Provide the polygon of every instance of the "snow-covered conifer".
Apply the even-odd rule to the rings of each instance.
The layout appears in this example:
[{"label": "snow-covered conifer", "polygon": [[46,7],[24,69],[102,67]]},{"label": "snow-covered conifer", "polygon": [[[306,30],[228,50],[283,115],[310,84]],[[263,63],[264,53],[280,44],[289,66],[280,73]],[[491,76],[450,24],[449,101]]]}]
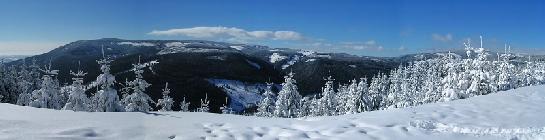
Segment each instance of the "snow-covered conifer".
[{"label": "snow-covered conifer", "polygon": [[81,84],[83,84],[83,77],[88,73],[82,73],[84,72],[80,70],[76,73],[75,73],[71,71],[70,74],[74,76],[72,85],[70,86],[69,87],[69,96],[67,102],[63,108],[63,110],[84,111],[89,111],[90,100],[85,93],[85,87]]},{"label": "snow-covered conifer", "polygon": [[360,108],[362,104],[362,94],[363,92],[358,89],[358,85],[357,80],[353,79],[348,87],[348,96],[347,100],[348,100],[346,105],[347,107],[348,108],[346,113],[349,114],[359,113],[361,110]]},{"label": "snow-covered conifer", "polygon": [[271,89],[272,87],[272,83],[268,83],[265,91],[263,94],[263,99],[259,102],[256,115],[258,116],[269,117],[273,116],[274,111],[275,99],[274,94]]},{"label": "snow-covered conifer", "polygon": [[333,87],[333,81],[334,79],[330,76],[326,79],[326,83],[322,89],[321,97],[318,105],[320,109],[320,115],[327,115],[325,116],[335,115],[336,111],[337,104],[336,101],[336,94]]},{"label": "snow-covered conifer", "polygon": [[189,108],[190,102],[186,102],[185,96],[182,101],[180,103],[180,111],[183,112],[189,112]]},{"label": "snow-covered conifer", "polygon": [[104,49],[102,49],[103,59],[97,61],[100,67],[102,73],[97,77],[96,81],[92,83],[92,86],[95,86],[100,90],[91,97],[92,103],[91,107],[91,111],[102,112],[121,112],[125,110],[121,105],[117,91],[113,87],[115,82],[115,78],[110,72],[110,64],[113,60],[110,60],[104,56]]},{"label": "snow-covered conifer", "polygon": [[165,85],[165,88],[162,90],[163,98],[158,100],[157,105],[157,106],[161,106],[161,109],[158,110],[161,112],[172,111],[172,107],[174,102],[172,98],[169,96],[170,92],[170,89],[168,87],[168,81]]},{"label": "snow-covered conifer", "polygon": [[234,112],[228,105],[228,97],[226,97],[225,102],[221,108],[220,106],[220,111],[221,109],[222,114],[234,114]]},{"label": "snow-covered conifer", "polygon": [[371,98],[369,94],[369,89],[367,81],[367,78],[360,78],[360,81],[357,86],[357,92],[359,95],[359,99],[357,100],[361,102],[359,103],[358,104],[358,112],[370,111],[371,109]]},{"label": "snow-covered conifer", "polygon": [[154,63],[140,63],[140,59],[139,57],[139,61],[137,64],[133,64],[133,68],[132,71],[134,72],[135,76],[135,80],[129,82],[130,87],[133,91],[133,93],[127,96],[122,101],[128,105],[125,106],[125,110],[129,112],[147,112],[153,110],[152,105],[151,107],[150,103],[155,103],[145,92],[148,87],[152,85],[143,79],[144,68],[153,66]]},{"label": "snow-covered conifer", "polygon": [[290,72],[287,76],[284,77],[285,80],[283,84],[282,83],[282,88],[278,94],[277,99],[275,105],[275,110],[274,115],[278,117],[287,117],[289,118],[296,117],[298,113],[300,106],[301,96],[297,90],[297,88],[295,79],[293,79],[294,73]]},{"label": "snow-covered conifer", "polygon": [[204,101],[202,98],[201,100],[201,104],[199,108],[198,107],[197,112],[209,112],[209,104],[210,102],[207,97],[207,93],[205,96],[205,97]]},{"label": "snow-covered conifer", "polygon": [[21,65],[18,79],[20,79],[20,81],[18,83],[19,89],[20,89],[16,105],[27,106],[30,104],[31,100],[31,94],[34,89],[32,87],[32,82],[31,80],[32,78],[29,71],[28,72],[28,68],[24,60],[23,59],[23,64]]},{"label": "snow-covered conifer", "polygon": [[41,108],[61,109],[63,106],[62,102],[59,96],[61,94],[60,91],[59,85],[53,80],[54,76],[58,74],[58,70],[51,70],[51,63],[48,67],[47,65],[44,70],[41,70],[44,72],[42,84],[40,89],[33,91],[32,95],[33,99],[30,103],[31,106]]}]

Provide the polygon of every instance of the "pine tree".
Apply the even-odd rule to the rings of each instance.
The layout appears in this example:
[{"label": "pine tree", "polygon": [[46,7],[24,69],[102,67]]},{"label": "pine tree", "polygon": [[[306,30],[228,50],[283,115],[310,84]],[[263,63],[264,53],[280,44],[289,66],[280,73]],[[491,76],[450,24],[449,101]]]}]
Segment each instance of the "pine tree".
[{"label": "pine tree", "polygon": [[399,96],[402,96],[403,92],[401,87],[403,82],[402,72],[402,68],[404,68],[400,65],[398,69],[395,70],[390,73],[389,80],[389,86],[386,98],[382,103],[381,106],[388,108],[392,107],[393,108],[400,107],[400,106],[396,104],[399,103],[401,97]]},{"label": "pine tree", "polygon": [[353,79],[348,87],[348,96],[347,100],[348,100],[346,105],[348,109],[347,110],[346,114],[351,114],[358,113],[361,111],[360,107],[362,104],[362,91],[359,91],[358,86],[357,80]]},{"label": "pine tree", "polygon": [[110,72],[110,63],[113,61],[108,59],[104,56],[104,50],[102,47],[103,56],[102,60],[97,61],[100,67],[102,73],[97,77],[96,81],[92,83],[92,86],[98,86],[99,91],[95,93],[91,99],[92,103],[91,110],[98,112],[121,112],[125,109],[121,106],[117,92],[113,87],[115,82],[115,78]]},{"label": "pine tree", "polygon": [[125,106],[125,110],[129,112],[147,112],[153,110],[153,109],[149,103],[155,104],[153,103],[155,103],[145,92],[148,87],[152,85],[143,79],[144,68],[149,67],[150,67],[155,63],[140,63],[140,58],[138,64],[133,64],[133,68],[132,71],[134,72],[135,76],[135,80],[129,82],[130,87],[133,91],[133,93],[127,96],[123,100],[123,101],[128,104]]},{"label": "pine tree", "polygon": [[289,118],[296,117],[300,108],[301,104],[300,103],[302,97],[301,96],[297,90],[297,88],[295,79],[293,79],[294,73],[290,72],[287,76],[284,77],[285,81],[282,85],[282,88],[278,94],[277,100],[275,104],[275,110],[274,115],[278,117],[287,117]]},{"label": "pine tree", "polygon": [[157,106],[161,106],[162,107],[159,111],[161,112],[172,111],[172,107],[174,102],[172,98],[169,96],[170,92],[170,89],[168,87],[168,81],[165,85],[165,88],[162,90],[163,98],[158,100]]},{"label": "pine tree", "polygon": [[185,96],[182,101],[181,103],[180,101],[180,111],[183,112],[189,112],[189,108],[190,102],[186,102]]},{"label": "pine tree", "polygon": [[[507,90],[511,89],[515,87],[514,75],[511,71],[515,68],[514,65],[513,65],[509,63],[510,55],[507,51],[507,49],[505,49],[505,53],[502,55],[501,56],[501,60],[499,66],[499,75],[497,84],[498,86],[498,90]],[[522,71],[523,73],[528,71]],[[531,75],[528,75],[528,77],[531,77]]]},{"label": "pine tree", "polygon": [[[204,101],[202,98],[201,101],[201,105],[197,110],[197,112],[209,112],[209,104],[210,102],[207,97],[207,93],[205,96],[205,97]],[[185,99],[184,100],[185,102]]]},{"label": "pine tree", "polygon": [[333,87],[333,81],[334,79],[330,76],[326,79],[326,83],[322,89],[321,97],[319,102],[320,114],[318,115],[327,115],[325,116],[335,115],[336,111],[337,104],[336,101],[336,94]]},{"label": "pine tree", "polygon": [[63,110],[84,111],[89,111],[90,100],[85,93],[85,87],[81,84],[83,84],[83,77],[88,73],[82,73],[84,72],[80,70],[76,73],[75,73],[71,71],[70,74],[74,76],[74,78],[72,78],[73,82],[71,86],[69,86],[69,92],[70,94],[68,99],[67,102],[63,108]]},{"label": "pine tree", "polygon": [[40,89],[33,91],[32,96],[33,97],[31,102],[30,103],[31,106],[41,108],[61,109],[63,106],[62,102],[59,96],[60,94],[60,89],[58,84],[54,81],[53,77],[58,74],[58,70],[51,70],[51,64],[43,70],[42,71],[44,72],[42,84]]},{"label": "pine tree", "polygon": [[234,112],[228,105],[228,97],[226,97],[225,102],[221,108],[220,106],[220,111],[221,109],[222,114],[234,114]]},{"label": "pine tree", "polygon": [[275,102],[274,97],[275,99],[274,94],[272,91],[272,83],[268,83],[265,91],[263,94],[263,98],[261,101],[258,105],[257,113],[256,114],[257,116],[268,117],[272,117],[274,112],[274,106]]},{"label": "pine tree", "polygon": [[32,95],[31,94],[34,89],[32,87],[32,78],[29,71],[28,72],[28,68],[24,60],[23,59],[23,64],[21,65],[18,79],[20,79],[20,82],[18,82],[18,85],[20,88],[19,94],[16,105],[26,106],[29,106],[30,104]]},{"label": "pine tree", "polygon": [[372,104],[371,99],[369,92],[369,88],[367,82],[367,78],[360,78],[360,81],[357,86],[357,92],[359,95],[359,96],[357,100],[361,102],[357,103],[359,107],[358,108],[358,112],[371,111]]},{"label": "pine tree", "polygon": [[309,116],[313,113],[311,113],[312,109],[311,110],[312,103],[312,99],[309,97],[303,97],[301,100],[301,107],[299,112],[298,117],[302,117]]},{"label": "pine tree", "polygon": [[8,94],[7,90],[7,86],[8,86],[5,81],[7,80],[7,76],[5,72],[5,66],[3,58],[1,61],[0,59],[0,103],[2,102],[6,102],[4,101],[4,97]]},{"label": "pine tree", "polygon": [[310,99],[309,104],[310,104],[309,111],[310,109],[308,116],[317,116],[322,115],[320,105],[319,107],[320,103],[320,100],[316,97],[318,96],[314,95],[313,98]]},{"label": "pine tree", "polygon": [[349,106],[347,106],[350,94],[349,92],[348,85],[344,84],[340,85],[333,99],[334,107],[334,111],[333,109],[332,115],[340,115],[345,114],[348,112],[349,108]]}]

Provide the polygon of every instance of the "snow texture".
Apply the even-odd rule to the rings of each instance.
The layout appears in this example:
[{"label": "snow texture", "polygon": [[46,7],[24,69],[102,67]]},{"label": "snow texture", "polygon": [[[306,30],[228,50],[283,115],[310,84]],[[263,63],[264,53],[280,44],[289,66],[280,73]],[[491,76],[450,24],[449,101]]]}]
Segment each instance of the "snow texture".
[{"label": "snow texture", "polygon": [[283,56],[278,53],[274,53],[268,58],[270,58],[270,62],[273,63],[275,63],[283,60],[288,58],[287,56]]},{"label": "snow texture", "polygon": [[300,57],[297,55],[293,56],[288,62],[285,63],[287,64],[282,65],[282,69],[285,69],[292,65],[293,65],[297,62],[299,61]]},{"label": "snow texture", "polygon": [[6,104],[0,104],[0,135],[0,139],[22,140],[27,139],[179,139],[313,139],[362,139],[395,140],[399,139],[412,140],[432,139],[451,140],[475,139],[480,140],[545,140],[545,121],[543,117],[545,113],[545,86],[531,86],[467,99],[448,102],[428,104],[415,107],[385,110],[338,116],[308,117],[295,119],[283,118],[274,118],[193,112],[152,112],[148,113],[134,112],[77,112],[66,110],[56,110],[41,108],[36,108]]},{"label": "snow texture", "polygon": [[147,42],[120,42],[116,44],[121,45],[129,45],[137,47],[145,46],[148,47],[155,46],[155,44]]},{"label": "snow texture", "polygon": [[239,51],[244,49],[244,46],[240,46],[234,45],[229,47],[234,49],[239,50]]}]

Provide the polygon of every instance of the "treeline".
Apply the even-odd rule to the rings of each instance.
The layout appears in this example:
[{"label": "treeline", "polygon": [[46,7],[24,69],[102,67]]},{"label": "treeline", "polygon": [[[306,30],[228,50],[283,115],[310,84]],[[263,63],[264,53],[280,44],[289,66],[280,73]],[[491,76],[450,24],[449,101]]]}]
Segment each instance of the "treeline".
[{"label": "treeline", "polygon": [[423,104],[461,99],[527,86],[545,84],[545,63],[531,61],[531,57],[526,62],[515,62],[510,60],[514,57],[507,48],[504,54],[498,55],[498,59],[493,61],[486,60],[489,54],[482,47],[473,48],[469,40],[464,43],[467,57],[464,59],[460,56],[449,52],[437,58],[412,62],[389,72],[389,74],[379,74],[371,78],[369,86],[366,78],[354,79],[347,84],[335,86],[333,77],[328,77],[320,94],[310,97],[303,97],[298,94],[296,82],[293,78],[293,72],[286,76],[282,88],[276,97],[270,90],[265,92],[264,98],[259,105],[256,115],[270,117],[293,117],[338,115],[393,108],[401,108]]}]

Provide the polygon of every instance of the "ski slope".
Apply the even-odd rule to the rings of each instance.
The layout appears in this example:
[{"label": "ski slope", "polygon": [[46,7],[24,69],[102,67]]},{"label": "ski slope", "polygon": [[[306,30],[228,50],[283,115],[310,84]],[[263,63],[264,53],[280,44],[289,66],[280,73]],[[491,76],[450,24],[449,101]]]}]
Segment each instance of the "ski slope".
[{"label": "ski slope", "polygon": [[123,112],[78,112],[53,110],[18,106],[9,104],[0,104],[0,139],[91,139],[95,140],[106,139],[150,139],[154,140],[183,139],[216,139],[220,140],[241,139],[335,139],[343,140],[352,139],[387,140],[407,139],[412,140],[433,139],[449,140],[472,139],[495,140],[545,140],[545,86],[533,86],[462,100],[440,103],[429,104],[411,108],[395,109],[340,116],[320,117],[311,117],[294,119],[280,118],[262,118],[250,116],[229,115],[189,112],[175,112],[165,113],[157,112],[145,113]]}]

